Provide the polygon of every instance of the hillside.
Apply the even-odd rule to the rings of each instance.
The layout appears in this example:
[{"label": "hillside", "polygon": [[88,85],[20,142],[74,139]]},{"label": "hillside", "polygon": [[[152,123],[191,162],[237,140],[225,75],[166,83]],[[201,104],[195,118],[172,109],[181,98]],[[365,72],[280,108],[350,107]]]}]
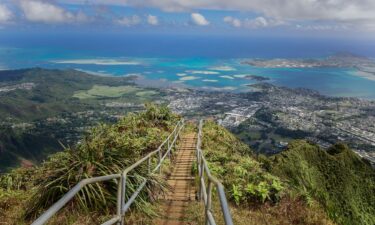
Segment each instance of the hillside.
[{"label": "hillside", "polygon": [[[268,170],[266,165],[269,160],[265,157],[258,158],[247,145],[243,143],[227,130],[211,121],[207,121],[204,125],[203,132],[203,139],[202,148],[212,171],[223,183],[226,189],[227,196],[231,202],[231,208],[235,225],[248,225],[309,224],[313,225],[318,224],[324,224],[329,225],[333,224],[325,213],[322,207],[316,204],[311,206],[302,197],[302,193],[292,193],[289,189],[287,179],[282,179],[276,174]],[[220,215],[219,208],[218,199],[217,198],[215,208]],[[224,224],[222,220],[220,224]]]},{"label": "hillside", "polygon": [[56,139],[48,135],[44,135],[36,133],[34,134],[35,130],[25,132],[14,130],[10,128],[0,128],[0,172],[9,170],[18,166],[29,166],[46,158],[50,154],[62,149],[62,148]]},{"label": "hillside", "polygon": [[[107,175],[120,172],[151,151],[156,149],[171,131],[179,119],[179,117],[166,108],[148,105],[147,110],[136,114],[130,113],[115,124],[111,125],[102,124],[93,129],[82,139],[80,144],[67,148],[63,151],[52,155],[40,165],[27,169],[16,169],[7,174],[0,176],[0,221],[10,224],[29,224],[33,219],[63,196],[66,192],[83,179],[90,177]],[[56,218],[52,219],[51,224],[72,224],[74,220],[80,224],[96,224],[103,220],[115,210],[116,183],[114,181],[88,185],[78,194]],[[147,168],[140,166],[127,179],[127,197],[133,192],[134,186],[145,177],[149,180],[145,188],[135,202],[133,208],[145,215],[152,215],[153,211],[149,204],[150,200],[149,190],[157,191],[165,186],[158,175],[147,175]]]},{"label": "hillside", "polygon": [[110,77],[96,76],[74,70],[52,70],[36,68],[18,70],[0,71],[0,173],[15,167],[24,165],[24,162],[38,164],[50,154],[63,150],[59,143],[66,145],[73,145],[84,135],[86,130],[102,122],[113,123],[128,112],[143,109],[143,104],[156,98],[160,95],[156,90],[136,86],[131,77]]},{"label": "hillside", "polygon": [[[270,157],[256,156],[249,147],[224,128],[211,121],[206,121],[203,128],[203,140],[202,147],[212,173],[221,180],[225,188],[227,197],[230,202],[233,218],[237,225],[261,224],[308,224],[312,225],[323,224],[329,225],[336,224],[373,224],[375,212],[375,173],[373,168],[344,145],[338,144],[331,147],[327,152],[305,141],[296,141],[291,143],[286,151]],[[87,177],[116,173],[133,163],[143,155],[156,148],[171,130],[178,119],[168,108],[149,105],[146,111],[135,114],[131,113],[114,124],[103,124],[91,129],[78,145],[68,147],[62,152],[53,155],[41,165],[26,169],[18,169],[0,177],[0,220],[18,224],[26,223],[48,207],[79,181]],[[102,222],[114,209],[115,183],[109,182],[94,187],[101,189],[97,191],[91,185],[66,207],[57,217],[52,220],[51,224],[72,224],[80,218],[80,224],[89,224]],[[150,184],[132,210],[132,221],[138,221],[155,215],[147,191],[164,188],[163,180],[158,176],[146,176],[140,168],[129,182],[134,185],[141,177],[148,177]],[[199,212],[201,205],[197,203],[190,211],[192,219],[200,221],[204,218]],[[219,214],[218,198],[214,197],[214,210]],[[137,216],[138,211],[142,213],[141,217]],[[186,129],[195,129],[190,126]]]},{"label": "hillside", "polygon": [[[95,101],[83,100],[75,95],[84,91],[88,91],[96,85],[129,87],[133,86],[132,79],[128,77],[124,78],[106,77],[96,76],[74,70],[52,70],[36,68],[29,69],[6,71],[0,71],[0,101],[0,119],[4,120],[29,121],[59,114],[63,112],[75,112],[95,107]],[[97,97],[102,99],[113,97],[109,95],[99,96],[102,93],[98,93]],[[121,97],[120,94],[114,97]]]},{"label": "hillside", "polygon": [[337,144],[325,151],[321,149],[317,146],[304,141],[295,141],[289,145],[287,150],[277,155],[270,158],[270,171],[284,180],[297,192],[302,192],[308,200],[313,199],[317,200],[325,209],[329,217],[339,224],[375,224],[375,172],[368,162],[364,161],[346,146],[342,144]]},{"label": "hillside", "polygon": [[[228,131],[209,120],[204,126],[203,148],[213,173],[221,179],[227,191],[228,197],[231,201],[233,214],[236,224],[331,224],[335,223],[344,225],[355,224],[374,224],[375,218],[375,171],[368,162],[362,159],[345,145],[337,144],[325,151],[315,145],[305,141],[295,141],[289,144],[287,151],[268,157],[261,155],[256,157],[251,150]],[[243,221],[245,217],[250,219]]]}]

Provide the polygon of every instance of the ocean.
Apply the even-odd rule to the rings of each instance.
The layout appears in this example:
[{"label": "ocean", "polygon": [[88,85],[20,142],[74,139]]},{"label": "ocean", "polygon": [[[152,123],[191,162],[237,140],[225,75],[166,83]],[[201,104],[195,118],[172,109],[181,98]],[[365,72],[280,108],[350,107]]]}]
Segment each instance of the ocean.
[{"label": "ocean", "polygon": [[141,34],[112,34],[93,33],[89,34],[79,33],[64,33],[46,34],[42,33],[23,35],[19,33],[7,33],[0,36],[0,70],[36,67],[66,69],[75,69],[98,75],[113,76],[138,76],[150,83],[157,83],[161,80],[170,84],[210,90],[239,92],[251,90],[248,86],[259,81],[247,79],[245,75],[256,75],[269,78],[268,82],[276,85],[294,88],[308,88],[330,96],[357,97],[367,99],[375,99],[375,81],[357,75],[354,69],[346,68],[260,68],[240,63],[248,58],[319,58],[328,56],[338,52],[350,52],[369,57],[375,57],[375,44],[371,42],[342,40],[332,39],[294,38],[246,37],[185,35]]}]

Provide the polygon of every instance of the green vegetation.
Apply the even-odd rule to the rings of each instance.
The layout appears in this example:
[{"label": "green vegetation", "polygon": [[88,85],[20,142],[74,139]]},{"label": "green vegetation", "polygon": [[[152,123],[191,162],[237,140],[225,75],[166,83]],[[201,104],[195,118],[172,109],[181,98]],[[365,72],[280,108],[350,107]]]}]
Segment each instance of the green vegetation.
[{"label": "green vegetation", "polygon": [[101,85],[95,85],[90,89],[88,90],[78,91],[72,96],[81,99],[87,99],[94,98],[92,99],[109,98],[117,98],[122,96],[126,94],[136,94],[137,91],[142,90],[138,88],[133,86],[118,86],[114,87]]},{"label": "green vegetation", "polygon": [[136,93],[137,96],[140,97],[150,97],[158,94],[158,92],[150,90],[148,91],[141,91]]},{"label": "green vegetation", "polygon": [[[4,87],[24,84],[29,83],[33,84],[33,88],[27,89],[21,87],[11,91],[0,92],[0,120],[24,121],[28,122],[38,119],[44,119],[47,117],[58,115],[64,112],[76,112],[86,110],[100,109],[102,104],[108,101],[118,100],[126,103],[131,102],[140,104],[152,99],[153,96],[159,93],[157,90],[137,87],[133,82],[133,78],[127,77],[109,77],[97,76],[74,70],[52,70],[37,68],[29,69],[6,71],[0,71],[0,87]],[[126,99],[121,98],[126,97]]]},{"label": "green vegetation", "polygon": [[[345,145],[337,144],[325,151],[319,147],[306,141],[295,141],[290,143],[287,150],[270,157],[258,156],[255,160],[250,150],[237,140],[227,131],[211,122],[207,122],[204,127],[204,148],[208,160],[215,175],[218,175],[223,182],[231,200],[241,207],[235,209],[236,214],[245,215],[254,214],[254,209],[250,212],[245,213],[239,209],[244,208],[246,204],[250,202],[250,208],[256,206],[262,208],[269,203],[273,206],[267,208],[272,213],[276,213],[270,209],[282,208],[284,204],[288,204],[296,210],[305,213],[306,220],[301,220],[301,224],[328,223],[326,219],[328,217],[337,223],[345,225],[354,224],[364,224],[369,225],[375,223],[375,171],[367,161],[363,160]],[[317,217],[312,217],[310,213],[318,214],[326,222],[320,221]],[[274,214],[282,220],[284,215]],[[326,215],[322,215],[323,210]]]},{"label": "green vegetation", "polygon": [[[130,113],[114,125],[101,125],[91,130],[87,136],[76,147],[68,147],[62,152],[53,155],[41,165],[28,170],[24,169],[15,170],[0,178],[0,211],[12,211],[17,206],[23,213],[18,213],[16,218],[9,218],[8,214],[0,215],[0,221],[17,221],[22,224],[38,215],[57,200],[82,179],[90,177],[107,175],[120,172],[150,151],[155,150],[172,130],[179,118],[170,112],[168,108],[148,105],[146,111],[136,114]],[[93,212],[99,211],[105,214],[114,211],[117,186],[116,182],[112,181],[97,184],[87,185],[67,207],[70,211]],[[148,214],[153,213],[147,205],[150,199],[149,193],[157,188],[163,188],[164,184],[157,175],[147,176],[144,167],[140,167],[129,176],[126,196],[130,196],[135,189],[135,185],[142,181],[144,177],[150,181],[135,203],[135,208],[139,209]],[[9,201],[18,201],[16,206],[9,205]]]},{"label": "green vegetation", "polygon": [[209,162],[209,166],[213,174],[223,181],[224,185],[230,194],[229,196],[237,205],[244,204],[254,204],[263,203],[266,201],[276,202],[280,197],[281,192],[283,189],[283,185],[279,179],[267,172],[262,168],[260,163],[251,156],[251,152],[247,145],[241,142],[228,131],[220,127],[216,123],[209,121],[204,124],[203,146],[202,147]]},{"label": "green vegetation", "polygon": [[[327,224],[333,224],[318,204],[309,204],[301,195],[290,192],[287,180],[282,181],[277,175],[268,170],[269,166],[269,162],[266,157],[255,157],[249,147],[236,138],[236,137],[224,128],[211,121],[206,121],[203,130],[203,143],[202,147],[212,173],[222,181],[225,187],[227,196],[232,204],[231,208],[234,221],[235,224],[242,225],[259,224],[264,225],[275,224],[309,224],[314,225]],[[220,205],[216,196],[214,199],[214,211],[220,220],[217,224],[224,224],[221,218]],[[202,219],[202,215],[193,214],[192,217],[196,218],[203,223]]]},{"label": "green vegetation", "polygon": [[316,199],[325,209],[330,218],[331,218],[339,224],[375,224],[375,170],[365,161],[364,161],[346,146],[342,144],[338,144],[331,147],[327,152],[305,141],[295,141],[289,145],[288,149],[280,154],[270,158],[270,168],[272,172],[280,177],[292,187],[295,192],[303,194],[307,200]]},{"label": "green vegetation", "polygon": [[96,125],[101,122],[110,123],[116,122],[118,117],[126,114],[126,112],[142,109],[141,105],[159,97],[161,93],[154,89],[137,87],[129,77],[106,77],[91,75],[74,70],[52,70],[36,68],[19,70],[0,71],[0,96],[0,174],[25,163],[39,163],[49,155],[61,150],[60,142],[65,145],[76,143],[88,128]]},{"label": "green vegetation", "polygon": [[10,128],[0,128],[0,172],[8,170],[15,167],[20,166],[25,162],[30,161],[33,163],[37,162],[43,159],[52,153],[61,148],[61,147],[57,140],[47,135],[39,135],[32,132],[24,132],[16,131]]},{"label": "green vegetation", "polygon": [[86,109],[91,106],[73,97],[73,93],[80,90],[89,90],[95,85],[106,85],[110,86],[127,85],[131,84],[129,78],[120,78],[93,76],[85,73],[73,70],[50,70],[35,68],[37,69],[31,69],[8,71],[0,71],[0,82],[1,86],[14,85],[25,83],[33,83],[34,87],[29,90],[25,89],[19,89],[12,91],[0,93],[0,119],[4,120],[10,118],[14,120],[29,121],[59,114],[62,112],[74,112]]}]

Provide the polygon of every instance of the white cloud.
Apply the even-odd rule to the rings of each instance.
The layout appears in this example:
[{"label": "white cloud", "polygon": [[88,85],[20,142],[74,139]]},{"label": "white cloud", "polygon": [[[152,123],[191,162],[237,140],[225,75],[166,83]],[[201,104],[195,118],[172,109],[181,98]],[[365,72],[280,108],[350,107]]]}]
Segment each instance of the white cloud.
[{"label": "white cloud", "polygon": [[202,14],[196,13],[192,13],[191,16],[192,22],[197,25],[200,26],[206,26],[210,24],[210,23]]},{"label": "white cloud", "polygon": [[[121,5],[143,7],[155,7],[167,11],[188,11],[205,9],[218,10],[226,10],[245,11],[258,12],[269,18],[275,18],[283,20],[296,20],[300,19],[313,20],[324,20],[347,21],[370,20],[375,23],[375,0],[286,0],[229,0],[169,0],[96,0],[89,3],[102,4],[106,4]],[[78,3],[85,4],[88,0],[57,0],[63,2]]]},{"label": "white cloud", "polygon": [[0,4],[0,23],[5,23],[10,21],[13,17],[13,13],[9,10],[7,6]]},{"label": "white cloud", "polygon": [[244,22],[244,26],[248,28],[252,28],[254,29],[258,28],[273,27],[287,24],[285,22],[281,20],[271,19],[263,17],[257,17],[253,19],[246,19]]},{"label": "white cloud", "polygon": [[297,30],[308,31],[340,31],[349,30],[349,26],[344,24],[318,24],[302,25],[298,24],[295,26]]},{"label": "white cloud", "polygon": [[148,14],[147,19],[148,24],[156,26],[157,25],[159,25],[159,21],[157,16],[149,15]]},{"label": "white cloud", "polygon": [[132,15],[134,16],[126,17],[122,17],[122,18],[115,21],[116,23],[120,25],[129,27],[132,26],[140,24],[142,21],[140,17],[136,15]]},{"label": "white cloud", "polygon": [[223,20],[224,22],[229,24],[235,27],[244,27],[253,29],[260,28],[273,27],[277,26],[284,25],[287,23],[281,20],[268,18],[262,17],[262,16],[251,19],[248,18],[243,20],[238,19],[230,16],[227,16],[223,18]]},{"label": "white cloud", "polygon": [[20,2],[20,6],[23,12],[26,19],[33,22],[52,23],[61,23],[80,22],[84,22],[88,20],[87,16],[83,12],[79,12],[75,14],[66,10],[63,8],[50,3],[45,1],[31,0],[24,0]]},{"label": "white cloud", "polygon": [[249,27],[255,28],[262,27],[267,27],[269,24],[267,20],[263,17],[257,17],[257,18],[249,20],[246,20],[246,26]]},{"label": "white cloud", "polygon": [[241,27],[242,25],[242,24],[241,20],[230,16],[227,16],[223,18],[223,20],[224,22],[229,24],[235,27]]}]

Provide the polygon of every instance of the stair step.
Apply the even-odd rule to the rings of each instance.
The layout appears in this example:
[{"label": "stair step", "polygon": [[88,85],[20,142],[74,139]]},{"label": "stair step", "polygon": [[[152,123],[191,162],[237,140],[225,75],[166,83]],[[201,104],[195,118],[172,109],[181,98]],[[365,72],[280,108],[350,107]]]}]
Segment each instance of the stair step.
[{"label": "stair step", "polygon": [[168,179],[173,180],[195,180],[195,178],[194,177],[184,176],[185,177],[179,176],[172,176]]},{"label": "stair step", "polygon": [[178,220],[166,219],[156,219],[154,222],[155,225],[188,225],[191,224],[185,221]]},{"label": "stair step", "polygon": [[195,195],[191,195],[189,196],[166,196],[162,198],[166,200],[182,201],[194,201],[196,199]]},{"label": "stair step", "polygon": [[187,209],[191,201],[196,200],[196,192],[194,185],[195,176],[192,175],[192,166],[196,159],[196,148],[197,136],[195,132],[194,134],[185,134],[181,139],[173,158],[173,166],[171,174],[167,179],[167,183],[169,187],[164,195],[160,195],[158,199],[162,200],[160,207],[160,212],[161,218],[155,219],[152,224],[157,225],[187,225],[196,224],[196,221],[186,221]]}]

